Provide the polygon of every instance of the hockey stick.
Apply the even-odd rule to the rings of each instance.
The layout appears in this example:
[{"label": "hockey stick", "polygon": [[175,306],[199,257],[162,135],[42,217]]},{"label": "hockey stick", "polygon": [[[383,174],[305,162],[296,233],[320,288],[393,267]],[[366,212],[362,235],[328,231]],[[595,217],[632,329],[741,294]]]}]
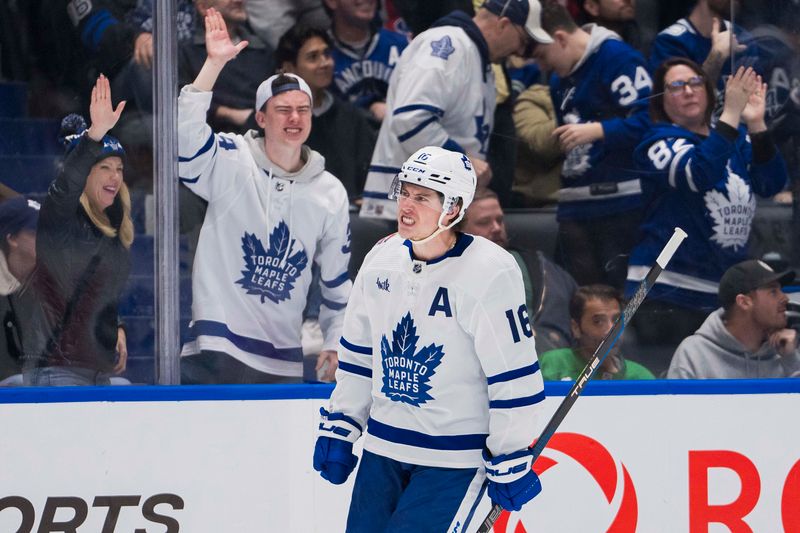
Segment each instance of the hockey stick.
[{"label": "hockey stick", "polygon": [[[533,457],[532,464],[538,458],[555,432],[582,392],[584,387],[610,352],[634,314],[677,249],[687,235],[682,229],[676,227],[672,236],[659,255],[656,262],[639,285],[635,293],[612,328],[604,337],[569,391],[551,418],[534,445],[529,448],[530,453]],[[476,533],[488,533],[504,509],[499,504],[493,504],[491,511],[478,529]]]}]

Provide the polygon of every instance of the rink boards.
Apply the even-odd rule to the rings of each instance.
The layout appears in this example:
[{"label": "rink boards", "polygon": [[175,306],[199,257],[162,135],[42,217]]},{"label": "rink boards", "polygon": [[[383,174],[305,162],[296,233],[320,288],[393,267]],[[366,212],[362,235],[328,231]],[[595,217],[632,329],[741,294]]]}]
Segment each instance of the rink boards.
[{"label": "rink boards", "polygon": [[[307,385],[260,387],[128,387],[78,390],[36,389],[0,390],[0,532],[30,531],[231,533],[236,532],[343,532],[352,480],[339,487],[322,481],[311,468],[316,418],[332,387]],[[495,533],[575,532],[800,531],[800,382],[793,380],[768,381],[591,383],[537,463],[544,492],[522,512],[500,517]],[[566,383],[548,384],[542,427],[567,391]],[[481,519],[490,508],[485,501],[477,513]]]}]

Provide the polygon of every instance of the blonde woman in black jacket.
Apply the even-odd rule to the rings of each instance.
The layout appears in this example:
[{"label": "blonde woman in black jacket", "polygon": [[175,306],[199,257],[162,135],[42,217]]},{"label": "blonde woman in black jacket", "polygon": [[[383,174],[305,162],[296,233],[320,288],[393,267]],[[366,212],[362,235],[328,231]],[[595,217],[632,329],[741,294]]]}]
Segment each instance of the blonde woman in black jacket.
[{"label": "blonde woman in black jacket", "polygon": [[130,196],[123,179],[125,152],[119,141],[106,133],[117,123],[124,106],[124,101],[113,109],[108,79],[101,75],[93,88],[90,106],[91,125],[87,128],[81,116],[69,115],[61,124],[67,152],[60,173],[50,186],[40,212],[37,234],[37,263],[34,280],[41,307],[34,323],[36,341],[25,347],[26,363],[23,373],[26,384],[37,386],[60,385],[104,385],[110,383],[110,376],[125,371],[127,357],[126,336],[117,314],[119,301],[130,271],[130,249],[133,239],[133,225],[130,215]]}]

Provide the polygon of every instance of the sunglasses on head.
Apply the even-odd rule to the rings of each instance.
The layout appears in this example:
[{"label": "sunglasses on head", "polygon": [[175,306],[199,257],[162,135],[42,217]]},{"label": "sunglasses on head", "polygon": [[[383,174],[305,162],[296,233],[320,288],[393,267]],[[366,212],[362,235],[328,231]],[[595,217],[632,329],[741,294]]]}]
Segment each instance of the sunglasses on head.
[{"label": "sunglasses on head", "polygon": [[686,80],[676,80],[666,84],[665,89],[671,94],[678,94],[684,92],[687,85],[694,90],[697,90],[705,88],[705,77],[697,75],[699,76],[693,76]]}]

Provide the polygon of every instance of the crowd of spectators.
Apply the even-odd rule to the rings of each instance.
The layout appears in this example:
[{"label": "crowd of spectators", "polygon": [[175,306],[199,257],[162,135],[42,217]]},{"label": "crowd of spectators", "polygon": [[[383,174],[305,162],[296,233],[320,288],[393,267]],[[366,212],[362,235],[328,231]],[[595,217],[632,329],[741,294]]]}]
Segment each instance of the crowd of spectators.
[{"label": "crowd of spectators", "polygon": [[[596,377],[606,379],[754,377],[797,375],[797,339],[786,320],[788,302],[781,288],[795,278],[786,268],[752,254],[769,248],[752,229],[759,208],[793,204],[793,238],[780,251],[792,266],[800,259],[798,200],[800,164],[800,3],[768,0],[757,11],[734,0],[702,0],[664,3],[644,0],[462,0],[435,2],[403,0],[177,0],[179,150],[184,228],[193,227],[192,320],[183,350],[185,383],[283,382],[300,380],[300,330],[307,302],[313,304],[326,380],[334,375],[336,338],[350,282],[346,279],[352,233],[348,217],[394,220],[397,206],[386,195],[402,161],[424,145],[436,145],[468,154],[478,176],[479,190],[458,229],[492,240],[513,254],[524,276],[527,302],[545,379],[573,379],[613,322],[677,225],[690,234]],[[130,196],[153,189],[152,86],[157,71],[153,0],[0,1],[0,81],[25,81],[30,88],[29,116],[58,119],[75,112],[92,120],[74,130],[60,171],[47,191],[0,202],[0,316],[0,382],[54,383],[107,383],[125,368],[126,331],[116,312],[126,282],[133,231]],[[552,212],[555,250],[525,249],[504,226],[504,212],[535,208]],[[266,214],[267,234],[253,235],[248,219]],[[93,189],[89,184],[102,167],[115,177]],[[114,189],[108,214],[102,197]],[[287,98],[290,90],[304,94],[303,101]],[[233,272],[242,277],[214,286]],[[42,371],[83,368],[87,373]]]}]

